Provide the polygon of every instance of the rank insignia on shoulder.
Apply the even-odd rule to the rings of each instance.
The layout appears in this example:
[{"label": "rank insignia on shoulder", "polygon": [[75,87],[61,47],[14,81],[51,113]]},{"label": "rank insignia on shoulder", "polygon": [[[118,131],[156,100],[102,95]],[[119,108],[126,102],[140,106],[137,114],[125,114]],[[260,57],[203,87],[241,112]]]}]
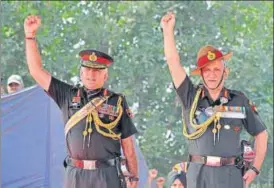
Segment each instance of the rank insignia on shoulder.
[{"label": "rank insignia on shoulder", "polygon": [[75,97],[73,97],[72,102],[75,103],[79,103],[81,98],[77,96]]},{"label": "rank insignia on shoulder", "polygon": [[131,109],[127,108],[129,109],[126,109],[127,115],[131,118],[135,117],[134,116],[133,111],[132,113]]},{"label": "rank insignia on shoulder", "polygon": [[69,108],[76,110],[81,108],[79,107],[81,107],[79,102],[72,102],[71,104],[70,102]]}]

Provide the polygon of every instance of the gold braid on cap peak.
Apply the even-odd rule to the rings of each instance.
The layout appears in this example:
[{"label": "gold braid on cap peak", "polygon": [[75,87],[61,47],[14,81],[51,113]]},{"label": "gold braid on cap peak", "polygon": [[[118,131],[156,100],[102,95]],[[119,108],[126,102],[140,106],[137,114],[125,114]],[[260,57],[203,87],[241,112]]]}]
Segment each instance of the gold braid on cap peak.
[{"label": "gold braid on cap peak", "polygon": [[[94,120],[95,127],[97,131],[97,132],[106,137],[107,137],[111,138],[115,140],[119,140],[121,136],[121,134],[117,134],[111,129],[115,128],[120,120],[123,113],[123,108],[121,102],[122,104],[122,98],[120,95],[117,102],[118,110],[118,115],[116,119],[112,122],[108,123],[103,123],[99,117],[97,110],[93,110],[95,111],[91,112]],[[102,130],[101,127],[102,127],[108,130],[108,133]]]},{"label": "gold braid on cap peak", "polygon": [[199,88],[196,94],[193,102],[191,108],[189,116],[190,124],[195,130],[193,133],[188,134],[186,124],[183,117],[183,120],[182,118],[183,126],[183,135],[187,138],[193,140],[191,139],[196,139],[200,137],[204,134],[208,127],[213,121],[218,122],[218,121],[220,118],[220,114],[217,112],[215,113],[203,123],[198,125],[198,124],[193,123],[194,118],[197,105],[200,95],[203,89]]}]

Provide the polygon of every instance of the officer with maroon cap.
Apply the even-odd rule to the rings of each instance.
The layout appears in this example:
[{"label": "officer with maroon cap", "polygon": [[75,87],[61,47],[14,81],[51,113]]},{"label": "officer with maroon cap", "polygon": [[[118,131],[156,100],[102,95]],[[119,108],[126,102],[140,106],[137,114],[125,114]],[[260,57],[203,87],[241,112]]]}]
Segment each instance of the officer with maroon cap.
[{"label": "officer with maroon cap", "polygon": [[137,161],[133,141],[133,136],[137,131],[131,119],[132,116],[124,96],[113,92],[103,87],[104,84],[108,77],[108,67],[113,63],[113,59],[108,55],[102,52],[95,50],[84,50],[79,53],[81,60],[80,76],[83,86],[73,86],[63,82],[52,76],[42,67],[42,63],[38,48],[37,42],[35,39],[37,30],[41,22],[39,16],[28,16],[24,23],[26,39],[26,52],[27,62],[31,75],[42,88],[49,94],[61,109],[65,126],[64,128],[68,155],[64,162],[65,167],[65,188],[116,188],[125,187],[126,183],[120,167],[121,159],[121,146],[127,161],[127,165],[130,175],[128,185],[132,188],[137,188],[138,182],[138,177]]},{"label": "officer with maroon cap", "polygon": [[[181,100],[183,112],[183,135],[188,139],[189,165],[187,172],[187,178],[188,188],[242,188],[244,184],[249,185],[259,173],[266,153],[267,145],[267,134],[265,125],[261,120],[257,112],[255,107],[244,94],[239,91],[231,90],[224,87],[224,83],[228,76],[229,70],[225,65],[226,61],[232,56],[232,53],[223,54],[220,50],[210,45],[205,46],[200,49],[197,55],[197,68],[191,72],[194,75],[199,75],[203,83],[197,86],[193,84],[180,62],[180,58],[176,48],[174,36],[175,14],[169,13],[162,17],[161,23],[163,30],[165,56],[173,81],[177,94]],[[256,155],[252,166],[242,175],[242,153],[240,141],[240,134],[244,127],[250,135],[254,136],[256,144]]]}]

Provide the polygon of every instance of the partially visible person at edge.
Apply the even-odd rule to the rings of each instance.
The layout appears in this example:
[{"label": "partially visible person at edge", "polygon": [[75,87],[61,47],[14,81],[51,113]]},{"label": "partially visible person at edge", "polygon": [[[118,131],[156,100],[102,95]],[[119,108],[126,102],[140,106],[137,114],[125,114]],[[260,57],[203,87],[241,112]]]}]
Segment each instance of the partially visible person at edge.
[{"label": "partially visible person at edge", "polygon": [[8,79],[7,84],[7,88],[8,94],[14,93],[19,91],[23,89],[24,87],[24,83],[22,78],[20,77],[22,76],[16,75],[11,75]]},{"label": "partially visible person at edge", "polygon": [[[226,62],[232,55],[232,53],[223,54],[220,50],[210,45],[206,45],[200,49],[197,55],[197,68],[190,74],[200,76],[203,84],[197,85],[193,84],[182,65],[179,54],[176,48],[174,33],[175,21],[175,13],[168,13],[161,18],[161,25],[163,30],[164,48],[164,52],[175,89],[182,103],[184,128],[183,129],[184,136],[188,139],[189,166],[187,172],[187,183],[188,188],[241,188],[249,185],[260,172],[267,149],[267,134],[266,127],[260,118],[254,105],[242,92],[225,88],[224,84],[229,74],[229,70],[226,66]],[[253,163],[247,171],[242,174],[242,153],[240,143],[240,132],[245,128],[249,134],[253,136],[256,144],[255,148],[256,154]]]},{"label": "partially visible person at edge", "polygon": [[132,115],[124,96],[113,92],[103,87],[104,84],[108,77],[108,67],[113,63],[113,59],[108,55],[102,52],[94,50],[84,50],[79,53],[81,60],[80,76],[83,86],[72,86],[61,81],[54,77],[47,71],[43,68],[36,38],[36,33],[41,23],[40,17],[33,15],[26,17],[24,24],[27,64],[31,75],[36,81],[54,100],[61,109],[65,125],[65,132],[67,151],[68,155],[64,162],[65,170],[65,188],[115,188],[126,187],[126,183],[120,167],[121,157],[121,146],[127,161],[127,166],[131,175],[128,185],[132,188],[137,188],[138,184],[138,169],[136,155],[133,141],[133,136],[137,131],[131,119]]},{"label": "partially visible person at edge", "polygon": [[178,171],[172,171],[168,174],[167,179],[167,187],[170,188],[185,188],[187,187],[186,182],[187,182],[186,179],[186,173],[182,171],[176,172]]},{"label": "partially visible person at edge", "polygon": [[173,166],[172,171],[168,174],[167,179],[167,188],[187,188],[186,172],[187,166],[187,162],[182,162]]}]

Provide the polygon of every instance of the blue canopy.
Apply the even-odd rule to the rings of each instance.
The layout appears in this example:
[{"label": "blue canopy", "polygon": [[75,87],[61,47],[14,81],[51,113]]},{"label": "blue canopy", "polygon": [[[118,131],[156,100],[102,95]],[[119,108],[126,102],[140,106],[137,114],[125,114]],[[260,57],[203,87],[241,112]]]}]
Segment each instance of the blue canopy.
[{"label": "blue canopy", "polygon": [[[63,161],[66,155],[65,140],[64,136],[63,123],[60,110],[54,101],[38,86],[34,86],[14,94],[1,97],[1,124],[2,138],[1,143],[2,147],[1,156],[2,162],[1,166],[2,174],[1,188],[33,187],[58,188],[63,187],[63,171],[64,173]],[[144,187],[148,174],[148,169],[146,163],[138,145],[135,146],[139,164],[139,174],[140,180],[139,187]]]}]

